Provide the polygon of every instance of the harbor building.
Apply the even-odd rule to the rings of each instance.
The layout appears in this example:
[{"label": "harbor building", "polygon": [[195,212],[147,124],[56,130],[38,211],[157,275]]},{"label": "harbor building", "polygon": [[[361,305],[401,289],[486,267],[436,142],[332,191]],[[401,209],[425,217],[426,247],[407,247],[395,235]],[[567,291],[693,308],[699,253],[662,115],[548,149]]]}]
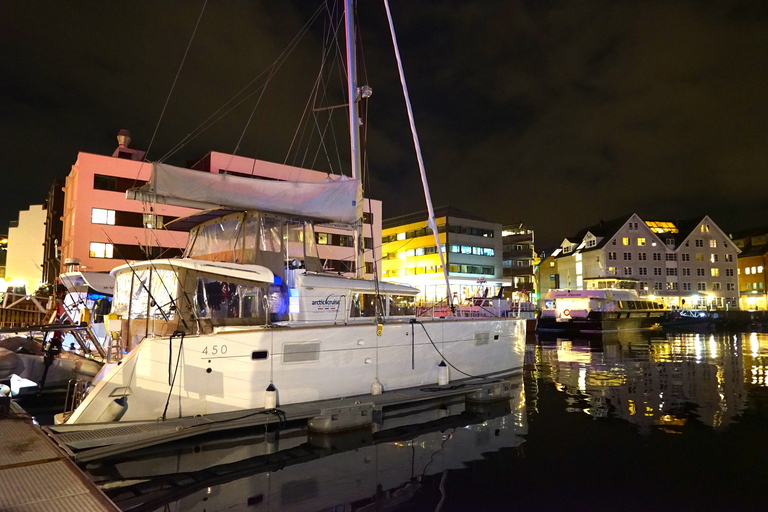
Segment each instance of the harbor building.
[{"label": "harbor building", "polygon": [[768,226],[743,231],[732,235],[733,243],[742,251],[738,258],[738,265],[740,308],[746,310],[768,310],[768,299],[767,295],[768,283],[765,270],[768,265]]},{"label": "harbor building", "polygon": [[33,292],[42,284],[44,255],[45,225],[47,213],[44,205],[31,205],[28,210],[19,211],[19,220],[11,223],[8,232],[8,240],[6,258],[6,272],[5,277],[6,285],[17,287],[25,286],[27,293]]},{"label": "harbor building", "polygon": [[680,221],[658,220],[643,221],[636,213],[591,226],[564,240],[553,255],[557,260],[560,288],[569,289],[585,289],[585,279],[601,277],[616,277],[638,281],[640,293],[654,296],[669,306],[687,309],[730,309],[739,307],[737,258],[741,251],[721,229],[708,217]]},{"label": "harbor building", "polygon": [[141,260],[158,257],[171,257],[180,255],[186,244],[188,236],[186,232],[166,228],[166,223],[196,210],[186,208],[170,207],[162,204],[148,205],[125,198],[126,189],[142,186],[150,177],[152,164],[143,161],[145,152],[128,147],[132,138],[127,130],[121,130],[118,135],[118,146],[111,156],[99,155],[80,152],[65,182],[64,193],[62,236],[60,248],[62,273],[67,270],[66,262],[79,262],[81,270],[93,272],[107,272],[129,260]]},{"label": "harbor building", "polygon": [[550,290],[560,289],[560,278],[558,270],[558,259],[554,256],[555,249],[543,251],[538,255],[537,263],[534,268],[538,299],[536,305],[537,308],[541,309],[543,305],[543,299]]},{"label": "harbor building", "polygon": [[[502,225],[450,206],[435,208],[436,224],[449,276],[449,284],[455,304],[467,298],[481,295],[494,296],[512,286],[512,279],[504,277],[503,268]],[[427,224],[428,213],[424,211],[388,219],[383,222],[382,239],[382,280],[407,284],[421,289],[418,300],[432,303],[446,300],[445,279],[434,234]]]},{"label": "harbor building", "polygon": [[537,286],[534,271],[534,266],[536,262],[536,254],[534,244],[534,231],[525,227],[522,223],[512,225],[507,225],[502,227],[502,242],[503,278],[512,282],[508,292],[505,288],[504,297],[518,301],[537,303]]}]

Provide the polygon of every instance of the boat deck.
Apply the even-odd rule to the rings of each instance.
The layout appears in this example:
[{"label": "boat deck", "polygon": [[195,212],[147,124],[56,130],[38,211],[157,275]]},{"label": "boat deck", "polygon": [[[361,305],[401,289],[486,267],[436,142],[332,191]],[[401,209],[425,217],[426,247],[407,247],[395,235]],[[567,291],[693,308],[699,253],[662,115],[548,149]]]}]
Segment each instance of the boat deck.
[{"label": "boat deck", "polygon": [[44,427],[49,436],[77,462],[88,462],[116,456],[136,450],[213,432],[233,430],[263,425],[275,425],[337,414],[349,410],[369,408],[374,410],[427,400],[432,400],[482,392],[516,374],[520,371],[493,379],[455,381],[445,386],[432,385],[387,392],[380,395],[364,395],[280,406],[276,409],[267,410],[262,408],[159,421],[121,422],[109,424],[89,424],[59,425]]},{"label": "boat deck", "polygon": [[0,511],[80,512],[120,511],[118,507],[111,502],[87,477],[43,432],[20,407],[12,402],[9,415],[0,420]]}]

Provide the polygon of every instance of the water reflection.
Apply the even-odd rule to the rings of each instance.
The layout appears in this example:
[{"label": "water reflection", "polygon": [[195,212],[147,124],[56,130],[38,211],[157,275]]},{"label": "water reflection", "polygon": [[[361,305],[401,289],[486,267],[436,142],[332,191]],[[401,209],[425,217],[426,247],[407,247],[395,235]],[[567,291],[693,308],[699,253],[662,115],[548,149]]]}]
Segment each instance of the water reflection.
[{"label": "water reflection", "polygon": [[91,465],[86,468],[90,475],[122,510],[210,511],[215,510],[357,510],[393,508],[415,500],[425,500],[433,510],[444,497],[446,479],[451,471],[462,469],[468,463],[505,448],[517,449],[523,442],[521,435],[527,433],[523,377],[512,378],[512,399],[484,405],[465,403],[464,398],[415,405],[385,412],[373,429],[334,435],[308,434],[305,428],[287,428],[227,439],[209,439],[194,445],[185,444],[133,454],[128,459]]},{"label": "water reflection", "polygon": [[745,383],[767,387],[765,366],[768,355],[768,335],[761,333],[743,334],[707,334],[618,332],[586,339],[542,338],[536,346],[529,346],[529,360],[532,364],[532,377],[553,382],[558,390],[568,395],[569,412],[583,412],[596,417],[617,416],[644,428],[657,427],[669,433],[678,432],[692,414],[707,426],[717,429],[733,423],[745,408],[747,397]]},{"label": "water reflection", "polygon": [[764,486],[761,477],[768,469],[768,446],[763,442],[768,415],[768,334],[620,333],[582,339],[540,338],[527,346],[525,374],[513,380],[513,398],[497,404],[476,407],[456,399],[388,411],[372,430],[333,436],[316,436],[299,427],[261,430],[223,439],[218,435],[187,444],[151,448],[119,460],[90,465],[85,469],[115,503],[125,511],[310,510],[368,511],[373,510],[763,510]]}]

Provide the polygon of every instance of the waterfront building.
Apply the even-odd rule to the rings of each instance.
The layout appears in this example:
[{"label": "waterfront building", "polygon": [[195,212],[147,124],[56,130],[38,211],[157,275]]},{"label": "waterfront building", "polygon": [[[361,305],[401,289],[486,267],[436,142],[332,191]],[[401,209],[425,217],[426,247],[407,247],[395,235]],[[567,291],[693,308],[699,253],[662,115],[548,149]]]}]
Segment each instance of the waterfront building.
[{"label": "waterfront building", "polygon": [[[211,152],[194,164],[190,168],[202,171],[246,177],[256,177],[288,181],[320,182],[328,178],[328,173],[227,154],[215,152]],[[330,272],[338,272],[345,275],[354,276],[356,272],[355,262],[354,233],[349,227],[327,224],[318,224],[314,226],[318,253],[324,270]],[[380,240],[382,235],[381,201],[364,198],[363,203],[363,238],[365,269],[366,278],[372,279],[374,275],[374,259],[381,257],[380,248],[374,248],[373,240]]]},{"label": "waterfront building", "polygon": [[61,244],[61,272],[65,271],[67,261],[78,260],[81,270],[107,272],[129,260],[143,260],[148,258],[178,256],[187,243],[187,233],[165,226],[168,222],[196,210],[156,204],[150,205],[127,199],[125,193],[127,189],[143,185],[150,177],[152,164],[143,161],[146,152],[130,148],[130,133],[126,130],[121,130],[118,136],[119,147],[109,156],[80,152],[66,180],[64,191],[63,221]]},{"label": "waterfront building", "polygon": [[637,281],[641,292],[651,295],[671,306],[686,308],[725,309],[739,307],[738,291],[737,257],[741,251],[709,217],[678,221],[660,220],[644,221],[636,213],[591,226],[564,240],[553,255],[558,259],[560,287],[567,289],[585,289],[584,279],[599,277],[618,277]]},{"label": "waterfront building", "polygon": [[535,280],[537,287],[538,300],[536,306],[540,310],[543,305],[543,299],[550,290],[560,289],[560,280],[555,249],[540,252],[538,256],[538,262],[535,267]]},{"label": "waterfront building", "polygon": [[6,283],[17,287],[24,286],[29,294],[41,286],[43,273],[42,269],[44,253],[43,248],[45,237],[45,221],[47,213],[44,205],[31,205],[28,210],[19,211],[19,220],[11,223],[8,232],[8,241],[6,259],[6,273],[5,277]]},{"label": "waterfront building", "polygon": [[733,243],[742,251],[738,258],[738,268],[740,303],[741,309],[750,310],[768,310],[768,299],[766,295],[768,288],[768,283],[765,270],[768,265],[768,226],[746,230],[732,235]]},{"label": "waterfront building", "polygon": [[[450,206],[435,208],[435,217],[440,241],[449,273],[449,285],[455,302],[479,295],[495,296],[505,287],[512,287],[512,280],[503,276],[502,225]],[[430,302],[440,302],[446,299],[445,280],[434,235],[427,225],[428,213],[425,211],[387,219],[382,223],[382,280],[411,285],[422,290],[418,300]]]},{"label": "waterfront building", "polygon": [[519,301],[529,301],[535,304],[537,300],[537,286],[534,271],[534,266],[536,262],[536,254],[534,244],[534,231],[525,227],[522,223],[512,225],[507,225],[502,227],[502,244],[503,278],[512,282],[509,290],[504,289],[504,297]]}]

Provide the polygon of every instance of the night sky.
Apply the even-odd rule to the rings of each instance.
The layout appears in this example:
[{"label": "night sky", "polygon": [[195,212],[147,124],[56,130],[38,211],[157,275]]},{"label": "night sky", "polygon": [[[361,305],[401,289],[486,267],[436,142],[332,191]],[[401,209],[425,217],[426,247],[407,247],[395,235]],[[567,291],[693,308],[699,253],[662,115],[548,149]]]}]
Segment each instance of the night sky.
[{"label": "night sky", "polygon": [[[524,223],[535,230],[537,246],[543,248],[591,224],[633,212],[647,219],[683,219],[707,214],[727,232],[768,224],[767,178],[768,154],[768,1],[730,1],[432,1],[390,0],[434,205],[452,205],[501,223]],[[321,62],[324,11],[281,66],[272,66],[321,4],[315,0],[208,1],[177,81],[176,76],[205,1],[4,1],[0,2],[0,163],[5,180],[0,208],[0,227],[17,218],[18,210],[43,202],[54,178],[65,178],[79,151],[111,155],[119,128],[131,130],[134,148],[149,150],[148,158],[183,166],[213,150],[297,165],[348,173],[347,136],[341,128],[325,138],[329,156],[293,142]],[[385,218],[426,209],[382,1],[359,1],[364,60],[359,79],[374,89],[366,114],[369,170],[366,194],[384,201]],[[339,80],[334,77],[325,105],[343,102]],[[249,96],[233,108],[220,109],[243,88]],[[273,76],[263,93],[257,87],[272,70]],[[334,126],[347,117],[343,110],[335,110]],[[217,121],[197,135],[207,118]]]}]

